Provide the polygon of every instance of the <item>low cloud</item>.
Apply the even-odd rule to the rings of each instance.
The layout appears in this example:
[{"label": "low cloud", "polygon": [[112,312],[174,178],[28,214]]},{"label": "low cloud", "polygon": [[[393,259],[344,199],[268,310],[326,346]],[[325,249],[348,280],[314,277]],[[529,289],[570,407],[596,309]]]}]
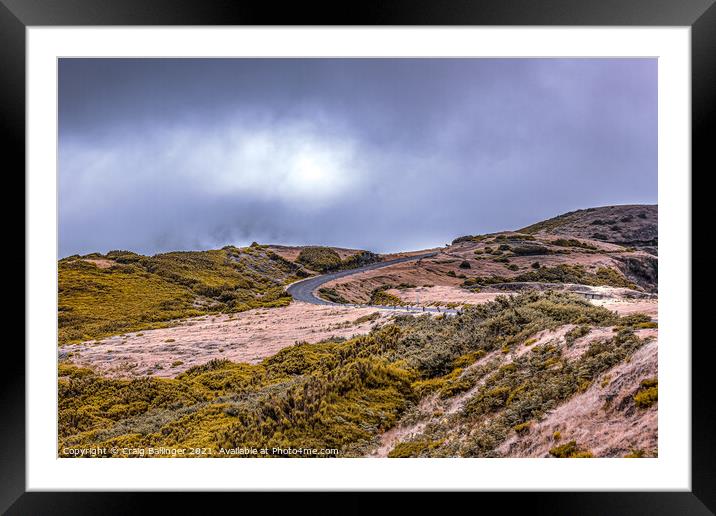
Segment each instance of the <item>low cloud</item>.
[{"label": "low cloud", "polygon": [[515,228],[567,210],[605,204],[656,202],[656,60],[84,60],[60,61],[60,255],[125,248],[149,254],[178,249],[206,249],[255,241],[291,244],[325,244],[365,248],[381,252],[441,245],[461,234]]}]

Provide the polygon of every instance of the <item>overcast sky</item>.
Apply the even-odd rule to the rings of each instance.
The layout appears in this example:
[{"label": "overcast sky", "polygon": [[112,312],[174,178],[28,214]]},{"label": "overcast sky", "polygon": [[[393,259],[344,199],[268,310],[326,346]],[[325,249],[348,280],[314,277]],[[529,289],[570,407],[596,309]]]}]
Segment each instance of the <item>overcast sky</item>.
[{"label": "overcast sky", "polygon": [[613,204],[657,203],[657,61],[653,59],[292,59],[61,59],[59,69],[59,256],[123,249],[149,254],[173,250],[205,249],[252,243],[321,244],[368,249],[379,252],[425,248],[445,244],[460,235],[514,229],[574,209]]}]

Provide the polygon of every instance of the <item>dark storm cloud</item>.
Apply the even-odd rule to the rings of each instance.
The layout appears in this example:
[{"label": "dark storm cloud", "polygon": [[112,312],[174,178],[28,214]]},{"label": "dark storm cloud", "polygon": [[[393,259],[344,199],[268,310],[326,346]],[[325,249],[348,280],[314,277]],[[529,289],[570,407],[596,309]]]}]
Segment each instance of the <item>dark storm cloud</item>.
[{"label": "dark storm cloud", "polygon": [[511,229],[572,209],[609,204],[657,202],[657,62],[651,59],[589,59],[309,60],[63,59],[60,63],[60,256],[122,248],[148,253],[179,249],[199,249],[259,242],[338,245],[388,251],[440,245],[461,234]]}]

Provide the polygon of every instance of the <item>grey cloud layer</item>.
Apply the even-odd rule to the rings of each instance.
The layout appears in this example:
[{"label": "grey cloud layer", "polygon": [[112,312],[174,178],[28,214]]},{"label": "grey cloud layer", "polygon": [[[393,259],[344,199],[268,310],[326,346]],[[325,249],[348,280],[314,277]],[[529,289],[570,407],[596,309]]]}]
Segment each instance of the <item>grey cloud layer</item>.
[{"label": "grey cloud layer", "polygon": [[110,60],[65,59],[60,61],[60,255],[124,248],[150,254],[175,249],[199,249],[259,242],[338,245],[386,251],[441,245],[458,235],[514,228],[572,209],[607,204],[657,202],[657,63],[650,59],[594,60],[527,59],[371,60]]}]

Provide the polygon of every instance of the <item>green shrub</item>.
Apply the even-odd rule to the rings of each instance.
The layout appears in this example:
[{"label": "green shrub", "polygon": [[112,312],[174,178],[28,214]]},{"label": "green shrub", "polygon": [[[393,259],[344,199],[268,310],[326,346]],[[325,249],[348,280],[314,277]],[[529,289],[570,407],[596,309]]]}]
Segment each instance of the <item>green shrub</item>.
[{"label": "green shrub", "polygon": [[438,447],[443,443],[440,441],[418,441],[399,442],[389,453],[388,458],[400,458],[419,457],[424,452]]},{"label": "green shrub", "polygon": [[599,267],[596,273],[597,281],[601,281],[603,285],[616,286],[614,287],[636,288],[636,285],[632,282],[628,280],[621,274],[614,269],[606,267]]},{"label": "green shrub", "polygon": [[550,455],[554,457],[561,458],[590,458],[594,456],[591,452],[587,451],[580,450],[576,442],[573,440],[565,444],[560,446],[555,447],[549,450]]},{"label": "green shrub", "polygon": [[586,335],[591,331],[591,327],[589,325],[583,324],[572,329],[567,332],[565,336],[565,341],[568,346],[572,345],[575,341],[582,337]]},{"label": "green shrub", "polygon": [[514,254],[519,256],[523,256],[544,255],[549,254],[549,250],[545,246],[532,244],[534,245],[523,245],[515,246],[511,249]]},{"label": "green shrub", "polygon": [[471,364],[475,362],[486,355],[485,349],[479,349],[479,350],[462,355],[456,358],[454,362],[454,367],[459,368],[464,367]]},{"label": "green shrub", "polygon": [[633,397],[636,406],[640,408],[648,408],[658,401],[658,378],[650,378],[642,381],[637,392]]},{"label": "green shrub", "polygon": [[470,261],[464,260],[459,264],[459,268],[464,269],[470,269],[471,267],[471,266],[469,262]]},{"label": "green shrub", "polygon": [[408,304],[400,298],[391,294],[389,294],[385,291],[393,287],[390,285],[384,285],[374,289],[371,293],[370,304],[374,305],[385,306],[399,306]]},{"label": "green shrub", "polygon": [[549,242],[553,245],[563,247],[569,247],[580,248],[590,250],[597,250],[597,247],[591,244],[574,239],[559,238]]},{"label": "green shrub", "polygon": [[601,266],[595,273],[590,273],[581,265],[561,264],[553,267],[541,267],[532,271],[526,272],[512,279],[512,281],[525,282],[566,283],[572,283],[596,286],[602,285],[632,288],[636,288],[636,286],[615,270]]},{"label": "green shrub", "polygon": [[369,251],[361,251],[343,259],[337,268],[339,270],[345,270],[357,268],[377,262],[381,260],[380,256]]},{"label": "green shrub", "polygon": [[634,449],[629,453],[624,456],[624,458],[643,458],[645,457],[645,453],[643,450],[639,449]]},{"label": "green shrub", "polygon": [[528,422],[521,423],[514,426],[513,427],[513,428],[517,434],[523,435],[524,434],[528,434],[530,431],[531,425],[531,421],[526,421]]},{"label": "green shrub", "polygon": [[296,260],[297,262],[302,264],[309,268],[320,272],[324,272],[338,268],[342,261],[339,254],[333,249],[326,247],[317,246],[315,247],[306,247],[301,250]]},{"label": "green shrub", "polygon": [[465,235],[467,236],[462,236],[455,239],[452,241],[452,245],[464,242],[479,242],[485,239],[487,235]]},{"label": "green shrub", "polygon": [[380,312],[373,312],[373,313],[362,316],[353,321],[353,324],[357,325],[362,324],[368,322],[374,321],[380,318]]},{"label": "green shrub", "polygon": [[318,290],[320,297],[327,300],[336,303],[343,304],[347,304],[350,302],[346,299],[333,288],[323,287]]}]

